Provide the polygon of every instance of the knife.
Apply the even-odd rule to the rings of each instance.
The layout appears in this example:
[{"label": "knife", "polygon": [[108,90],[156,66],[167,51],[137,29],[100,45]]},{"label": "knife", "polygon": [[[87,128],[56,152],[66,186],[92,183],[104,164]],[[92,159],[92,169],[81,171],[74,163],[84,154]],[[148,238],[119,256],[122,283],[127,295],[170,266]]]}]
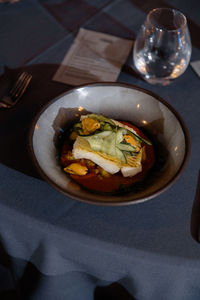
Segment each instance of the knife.
[{"label": "knife", "polygon": [[197,183],[196,192],[194,201],[192,209],[191,220],[191,234],[195,241],[198,241],[196,242],[200,243],[200,169],[199,171]]}]

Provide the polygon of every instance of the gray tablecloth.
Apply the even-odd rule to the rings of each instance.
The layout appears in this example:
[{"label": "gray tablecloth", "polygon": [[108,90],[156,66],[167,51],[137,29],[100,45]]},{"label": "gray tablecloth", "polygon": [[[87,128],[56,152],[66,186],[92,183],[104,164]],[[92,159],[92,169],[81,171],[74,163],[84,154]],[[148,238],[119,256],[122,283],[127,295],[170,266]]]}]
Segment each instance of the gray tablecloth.
[{"label": "gray tablecloth", "polygon": [[[21,270],[24,270],[27,262],[32,263],[43,277],[41,285],[37,285],[28,299],[65,299],[72,300],[93,299],[94,286],[103,285],[118,281],[138,300],[200,300],[200,246],[190,235],[190,218],[196,187],[199,164],[200,142],[199,127],[200,104],[200,80],[190,66],[180,78],[167,87],[152,86],[124,70],[120,73],[118,81],[133,84],[150,90],[162,97],[176,109],[184,120],[191,138],[191,157],[183,174],[173,186],[158,197],[140,204],[123,207],[104,207],[88,205],[71,199],[57,192],[39,177],[32,164],[27,149],[27,138],[30,124],[40,107],[56,96],[69,89],[69,85],[53,82],[51,79],[75,37],[79,27],[95,30],[134,40],[138,30],[147,12],[152,8],[160,6],[172,6],[181,10],[187,16],[193,44],[192,61],[200,59],[200,43],[198,37],[200,30],[200,1],[172,1],[103,0],[47,1],[26,0],[11,4],[0,4],[0,95],[4,94],[11,82],[20,71],[26,70],[34,75],[31,85],[17,107],[8,111],[0,110],[0,135],[1,139],[0,158],[0,237],[2,253],[7,253],[19,280],[22,276],[17,266],[21,263]],[[16,280],[5,283],[8,266],[2,263],[0,270],[0,288],[4,291],[15,286]],[[127,63],[131,63],[130,56]]]}]

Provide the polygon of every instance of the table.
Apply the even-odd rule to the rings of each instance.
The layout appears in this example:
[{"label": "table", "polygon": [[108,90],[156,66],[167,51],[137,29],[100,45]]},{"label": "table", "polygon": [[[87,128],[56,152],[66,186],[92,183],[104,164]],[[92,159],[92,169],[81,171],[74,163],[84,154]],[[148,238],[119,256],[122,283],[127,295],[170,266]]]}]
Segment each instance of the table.
[{"label": "table", "polygon": [[[160,6],[174,6],[187,15],[193,44],[192,61],[200,59],[200,44],[198,36],[200,29],[200,19],[199,14],[200,2],[193,0],[189,1],[171,0],[166,1],[110,0],[22,0],[14,4],[0,4],[0,97],[4,94],[13,80],[22,70],[30,72],[33,76],[31,84],[18,105],[13,110],[0,110],[0,134],[1,140],[0,157],[0,299],[55,299],[81,300],[104,299],[106,290],[97,287],[110,286],[108,294],[112,292],[113,282],[117,282],[126,289],[127,299],[150,300],[198,300],[200,296],[199,280],[200,276],[200,246],[192,237],[190,231],[190,219],[199,168],[200,138],[199,134],[200,96],[200,80],[191,67],[171,85],[166,87],[152,86],[123,69],[117,81],[136,85],[152,91],[162,97],[177,110],[184,120],[191,138],[191,157],[183,174],[170,189],[152,200],[136,205],[120,207],[112,207],[94,206],[76,201],[65,196],[56,191],[41,179],[32,164],[27,147],[27,137],[31,122],[41,106],[71,87],[65,84],[52,81],[53,76],[75,37],[79,27],[107,33],[134,40],[138,30],[147,12],[152,8]],[[114,299],[124,299],[118,292]],[[127,63],[132,62],[130,56]],[[121,289],[116,285],[118,291]]]}]

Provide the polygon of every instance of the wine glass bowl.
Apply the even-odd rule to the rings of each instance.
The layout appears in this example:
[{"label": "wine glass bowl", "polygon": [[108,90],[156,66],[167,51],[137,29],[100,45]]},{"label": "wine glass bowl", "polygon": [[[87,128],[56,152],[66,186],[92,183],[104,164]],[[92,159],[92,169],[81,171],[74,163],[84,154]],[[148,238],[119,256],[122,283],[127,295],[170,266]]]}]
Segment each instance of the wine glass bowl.
[{"label": "wine glass bowl", "polygon": [[191,44],[189,31],[188,29],[186,17],[178,10],[167,8],[156,8],[149,12],[149,13],[137,36],[134,46],[133,54],[134,64],[137,70],[143,77],[146,81],[152,84],[157,84],[166,85],[172,82],[176,78],[183,74],[189,63],[191,55]]}]

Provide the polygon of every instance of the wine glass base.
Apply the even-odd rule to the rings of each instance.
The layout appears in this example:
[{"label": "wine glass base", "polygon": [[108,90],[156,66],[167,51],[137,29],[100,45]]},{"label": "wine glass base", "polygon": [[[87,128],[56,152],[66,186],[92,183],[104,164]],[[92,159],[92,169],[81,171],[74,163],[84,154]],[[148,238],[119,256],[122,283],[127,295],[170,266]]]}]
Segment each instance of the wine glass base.
[{"label": "wine glass base", "polygon": [[160,85],[165,86],[170,84],[174,81],[172,79],[166,78],[151,78],[144,76],[144,78],[143,76],[144,80],[150,84],[156,85]]}]

